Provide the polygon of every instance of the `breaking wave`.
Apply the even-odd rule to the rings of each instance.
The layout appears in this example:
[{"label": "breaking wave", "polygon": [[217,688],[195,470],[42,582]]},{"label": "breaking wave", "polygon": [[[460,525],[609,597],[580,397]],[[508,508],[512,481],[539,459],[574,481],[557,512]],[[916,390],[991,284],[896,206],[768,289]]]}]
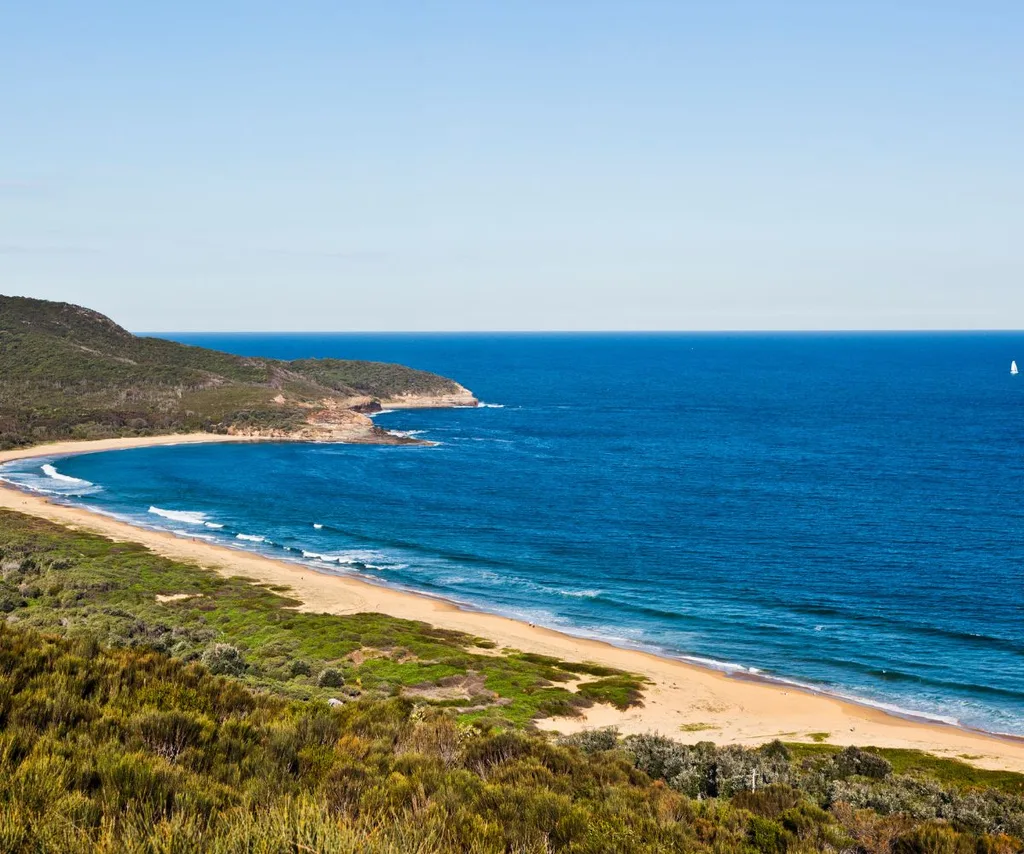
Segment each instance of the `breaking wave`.
[{"label": "breaking wave", "polygon": [[45,464],[41,466],[41,470],[50,478],[67,484],[84,487],[91,487],[96,486],[92,482],[60,473],[52,464]]},{"label": "breaking wave", "polygon": [[180,511],[161,508],[154,506],[149,506],[148,513],[181,523],[199,526],[207,524],[207,514],[199,511]]}]

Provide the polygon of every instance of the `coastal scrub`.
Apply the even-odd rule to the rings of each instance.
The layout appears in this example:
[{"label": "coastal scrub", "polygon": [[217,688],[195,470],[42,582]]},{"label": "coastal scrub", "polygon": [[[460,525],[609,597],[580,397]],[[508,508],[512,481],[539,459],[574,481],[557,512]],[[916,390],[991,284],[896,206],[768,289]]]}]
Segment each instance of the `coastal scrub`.
[{"label": "coastal scrub", "polygon": [[[273,589],[242,578],[226,578],[197,566],[157,556],[142,546],[75,531],[9,511],[0,511],[0,602],[13,623],[67,636],[85,633],[108,646],[152,650],[187,661],[200,661],[213,673],[238,677],[249,685],[301,700],[324,699],[345,688],[340,698],[410,696],[418,703],[460,710],[466,719],[522,726],[537,718],[576,714],[596,702],[623,708],[640,703],[643,679],[611,668],[520,653],[480,654],[494,644],[484,639],[376,613],[333,615],[306,612],[276,584]],[[565,685],[576,680],[575,691]]]}]

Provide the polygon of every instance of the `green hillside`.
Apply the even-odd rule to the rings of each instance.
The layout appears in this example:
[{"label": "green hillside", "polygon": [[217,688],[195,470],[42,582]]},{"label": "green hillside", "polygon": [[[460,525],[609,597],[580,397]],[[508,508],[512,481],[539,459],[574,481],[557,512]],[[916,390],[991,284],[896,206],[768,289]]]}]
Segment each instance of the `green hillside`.
[{"label": "green hillside", "polygon": [[95,438],[197,431],[224,432],[293,431],[325,409],[341,409],[402,394],[434,395],[469,394],[453,380],[398,365],[333,359],[291,362],[243,357],[160,339],[134,336],[101,314],[79,306],[20,297],[0,296],[0,449],[70,438]]}]

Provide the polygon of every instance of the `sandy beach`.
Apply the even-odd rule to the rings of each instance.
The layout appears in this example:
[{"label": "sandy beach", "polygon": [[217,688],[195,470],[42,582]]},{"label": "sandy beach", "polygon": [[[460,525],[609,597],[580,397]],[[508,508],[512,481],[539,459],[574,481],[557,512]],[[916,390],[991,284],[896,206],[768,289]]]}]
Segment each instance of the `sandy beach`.
[{"label": "sandy beach", "polygon": [[[503,647],[604,664],[643,675],[651,683],[645,691],[643,707],[620,712],[606,705],[594,706],[582,719],[553,719],[540,722],[542,728],[566,733],[588,727],[616,726],[624,733],[656,731],[685,741],[707,740],[723,743],[757,744],[776,738],[791,741],[811,741],[811,734],[827,733],[828,744],[912,748],[972,762],[980,767],[1024,771],[1024,740],[999,737],[947,725],[907,719],[852,702],[783,685],[731,676],[684,662],[575,637],[502,617],[460,608],[448,602],[371,583],[358,578],[319,573],[311,568],[238,550],[140,528],[88,511],[51,502],[0,484],[0,506],[119,540],[139,542],[159,554],[195,563],[219,573],[246,577],[258,582],[288,585],[305,610],[337,614],[373,611],[424,622],[490,639]],[[260,441],[242,436],[190,435],[59,443],[0,453],[0,464],[16,459],[186,443]]]}]

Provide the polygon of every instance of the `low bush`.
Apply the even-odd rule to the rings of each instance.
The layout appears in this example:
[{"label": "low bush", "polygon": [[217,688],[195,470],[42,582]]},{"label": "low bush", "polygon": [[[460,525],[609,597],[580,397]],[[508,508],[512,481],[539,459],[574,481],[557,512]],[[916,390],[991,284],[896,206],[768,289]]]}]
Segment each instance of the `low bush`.
[{"label": "low bush", "polygon": [[245,672],[245,661],[238,648],[230,644],[218,643],[206,650],[203,654],[201,659],[203,663],[212,674],[238,676]]},{"label": "low bush", "polygon": [[319,673],[317,680],[318,686],[323,687],[335,688],[343,686],[345,681],[342,672],[335,668],[326,668]]}]

